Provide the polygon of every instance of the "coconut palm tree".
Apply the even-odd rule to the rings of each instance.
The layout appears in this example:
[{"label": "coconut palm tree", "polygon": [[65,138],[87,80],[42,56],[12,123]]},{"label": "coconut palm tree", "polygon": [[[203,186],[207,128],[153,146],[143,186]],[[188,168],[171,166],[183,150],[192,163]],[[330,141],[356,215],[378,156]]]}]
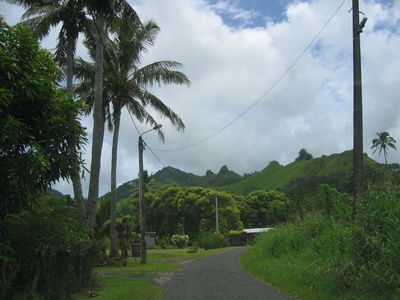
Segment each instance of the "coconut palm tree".
[{"label": "coconut palm tree", "polygon": [[389,148],[391,148],[397,150],[396,147],[396,140],[392,137],[390,136],[388,132],[384,131],[377,133],[377,138],[373,139],[372,141],[372,145],[371,149],[376,149],[372,152],[375,153],[378,149],[379,151],[379,156],[383,150],[383,152],[385,160],[385,164],[387,165],[387,157]]},{"label": "coconut palm tree", "polygon": [[[86,16],[84,9],[84,1],[80,0],[67,0],[63,1],[59,0],[7,0],[7,2],[21,5],[28,8],[22,17],[25,21],[20,23],[30,27],[33,32],[41,39],[47,36],[51,28],[61,24],[56,51],[56,59],[66,65],[66,89],[68,94],[73,95],[73,64],[77,41],[79,33],[86,31],[89,26],[89,21]],[[79,165],[74,167],[71,177],[73,184],[75,200],[79,205],[83,212],[84,208],[84,200],[79,173]]]},{"label": "coconut palm tree", "polygon": [[[124,107],[141,122],[146,122],[153,126],[157,124],[155,120],[146,110],[147,105],[165,117],[179,130],[183,130],[184,124],[177,114],[164,104],[161,100],[146,89],[155,83],[162,84],[189,84],[190,82],[184,74],[176,70],[181,65],[173,61],[158,61],[143,67],[139,67],[143,53],[152,45],[160,28],[152,21],[142,24],[131,20],[124,10],[120,19],[114,20],[110,26],[114,40],[105,39],[104,89],[104,100],[103,111],[113,129],[111,180],[111,218],[110,235],[111,243],[110,256],[117,256],[117,234],[115,230],[117,194],[116,190],[117,156],[118,142],[121,114]],[[81,60],[77,63],[82,67],[78,76],[83,80],[78,89],[89,101],[89,105],[92,105],[93,94],[91,90],[93,83],[93,65]],[[94,50],[87,41],[90,55],[94,55]],[[160,138],[164,139],[162,131],[158,130]],[[113,109],[110,115],[110,105]]]},{"label": "coconut palm tree", "polygon": [[90,232],[93,231],[95,225],[99,186],[100,167],[102,147],[103,143],[104,131],[103,100],[103,82],[104,60],[104,49],[106,37],[106,24],[120,15],[123,9],[128,18],[136,22],[140,23],[139,19],[135,11],[126,0],[105,0],[101,1],[95,0],[84,0],[89,14],[91,15],[95,25],[94,35],[95,39],[95,70],[94,87],[93,110],[93,125],[92,144],[90,176],[88,199],[86,203],[86,224]]}]

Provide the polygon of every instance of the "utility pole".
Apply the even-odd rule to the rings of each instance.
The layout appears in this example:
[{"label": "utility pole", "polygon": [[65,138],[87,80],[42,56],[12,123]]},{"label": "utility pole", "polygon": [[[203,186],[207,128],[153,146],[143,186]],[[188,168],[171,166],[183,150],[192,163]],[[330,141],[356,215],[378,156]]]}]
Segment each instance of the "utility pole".
[{"label": "utility pole", "polygon": [[357,207],[363,188],[363,129],[362,106],[362,91],[361,68],[360,35],[367,20],[365,16],[360,24],[359,17],[360,12],[358,0],[352,0],[353,31],[353,106],[353,192],[354,196],[353,205],[353,217],[357,212]]},{"label": "utility pole", "polygon": [[153,130],[159,130],[162,126],[161,124],[157,124],[151,129],[146,131],[139,135],[138,145],[139,165],[139,207],[140,229],[140,233],[141,237],[140,242],[140,248],[141,264],[146,264],[147,262],[146,233],[145,210],[145,203],[144,192],[145,194],[144,186],[143,163],[143,158],[144,142],[142,136],[147,133]]},{"label": "utility pole", "polygon": [[219,223],[218,208],[218,197],[216,194],[215,201],[215,205],[216,221],[216,232],[219,232]]},{"label": "utility pole", "polygon": [[146,241],[145,236],[146,238],[145,221],[145,212],[144,193],[144,189],[143,166],[143,155],[144,145],[142,135],[140,135],[138,143],[139,163],[139,207],[140,229],[140,233],[141,237],[140,242],[140,248],[141,264],[147,264],[147,256]]}]

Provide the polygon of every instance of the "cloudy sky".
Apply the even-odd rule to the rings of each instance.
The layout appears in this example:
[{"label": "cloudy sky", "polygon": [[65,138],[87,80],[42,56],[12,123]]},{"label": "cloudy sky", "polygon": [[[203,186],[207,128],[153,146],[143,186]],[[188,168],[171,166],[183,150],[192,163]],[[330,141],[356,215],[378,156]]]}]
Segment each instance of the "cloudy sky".
[{"label": "cloudy sky", "polygon": [[[175,60],[183,64],[182,70],[192,81],[190,88],[182,86],[155,87],[151,90],[181,116],[186,126],[185,132],[176,132],[167,121],[159,118],[166,136],[164,145],[159,141],[155,132],[146,133],[144,139],[164,165],[171,166],[203,176],[208,169],[217,172],[223,164],[241,174],[262,170],[273,159],[284,165],[293,162],[301,148],[305,148],[316,157],[352,149],[352,65],[351,0],[346,0],[334,17],[305,54],[301,54],[340,6],[344,0],[138,0],[130,2],[143,20],[155,20],[161,28],[156,44],[144,57],[143,64],[159,60]],[[387,131],[400,142],[399,86],[400,82],[400,0],[360,0],[360,10],[369,18],[362,36],[363,103],[364,115],[364,151],[381,163],[384,159],[371,153],[371,141],[378,131]],[[137,144],[138,134],[126,112],[121,125],[118,165],[118,184],[138,177]],[[107,132],[103,149],[100,195],[109,191],[111,151],[111,134]],[[23,9],[0,1],[0,12],[9,24],[14,24],[20,20]],[[147,149],[144,155],[145,169],[152,173],[164,167]],[[54,187],[62,192],[72,194],[71,183],[61,182]],[[56,31],[41,43],[49,49],[54,47]],[[391,151],[388,161],[400,163],[400,151]],[[91,144],[86,145],[86,166],[90,166]],[[92,119],[82,120],[91,137]],[[144,132],[150,128],[139,124],[139,131]],[[79,55],[86,57],[84,49],[80,46]],[[84,182],[85,195],[88,183]]]}]

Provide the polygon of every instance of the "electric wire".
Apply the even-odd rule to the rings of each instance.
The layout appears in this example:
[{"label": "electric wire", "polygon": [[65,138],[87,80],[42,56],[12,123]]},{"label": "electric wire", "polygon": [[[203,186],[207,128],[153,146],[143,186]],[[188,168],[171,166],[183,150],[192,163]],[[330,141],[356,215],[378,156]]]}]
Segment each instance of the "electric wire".
[{"label": "electric wire", "polygon": [[[162,164],[165,168],[166,166],[158,157],[153,151],[145,142],[143,139],[143,141],[144,145],[149,149],[154,156],[161,164],[161,166]],[[130,111],[128,110],[129,115],[139,136],[140,136],[140,133],[136,124],[134,120]]]},{"label": "electric wire", "polygon": [[143,141],[145,146],[147,147],[154,156],[163,166],[165,168],[166,166],[158,157],[153,151],[145,142],[146,141]]},{"label": "electric wire", "polygon": [[130,111],[128,110],[129,115],[131,119],[138,134],[140,137],[140,133],[136,124],[134,120]]},{"label": "electric wire", "polygon": [[251,104],[244,110],[222,127],[215,131],[209,135],[201,139],[194,143],[184,146],[175,148],[167,149],[163,149],[153,148],[154,151],[167,152],[181,151],[187,149],[192,148],[206,142],[211,139],[218,135],[242,117],[266,97],[284,78],[297,64],[300,60],[311,47],[317,39],[337,14],[347,0],[343,0],[336,10],[334,12],[328,19],[317,33],[312,39],[306,46],[303,50],[293,61],[287,68],[272,84],[268,89]]}]

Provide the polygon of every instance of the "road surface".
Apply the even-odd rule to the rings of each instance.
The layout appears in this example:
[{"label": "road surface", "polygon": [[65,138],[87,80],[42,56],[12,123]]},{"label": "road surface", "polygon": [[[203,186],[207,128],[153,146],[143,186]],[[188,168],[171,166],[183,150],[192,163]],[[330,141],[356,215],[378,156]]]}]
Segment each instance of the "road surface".
[{"label": "road surface", "polygon": [[269,286],[252,276],[239,265],[239,257],[250,247],[237,247],[222,253],[216,254],[183,263],[183,271],[174,273],[172,277],[163,284],[166,289],[166,300],[195,300],[199,299],[206,300],[232,300],[236,299],[267,300],[294,300],[294,298],[288,296]]}]

